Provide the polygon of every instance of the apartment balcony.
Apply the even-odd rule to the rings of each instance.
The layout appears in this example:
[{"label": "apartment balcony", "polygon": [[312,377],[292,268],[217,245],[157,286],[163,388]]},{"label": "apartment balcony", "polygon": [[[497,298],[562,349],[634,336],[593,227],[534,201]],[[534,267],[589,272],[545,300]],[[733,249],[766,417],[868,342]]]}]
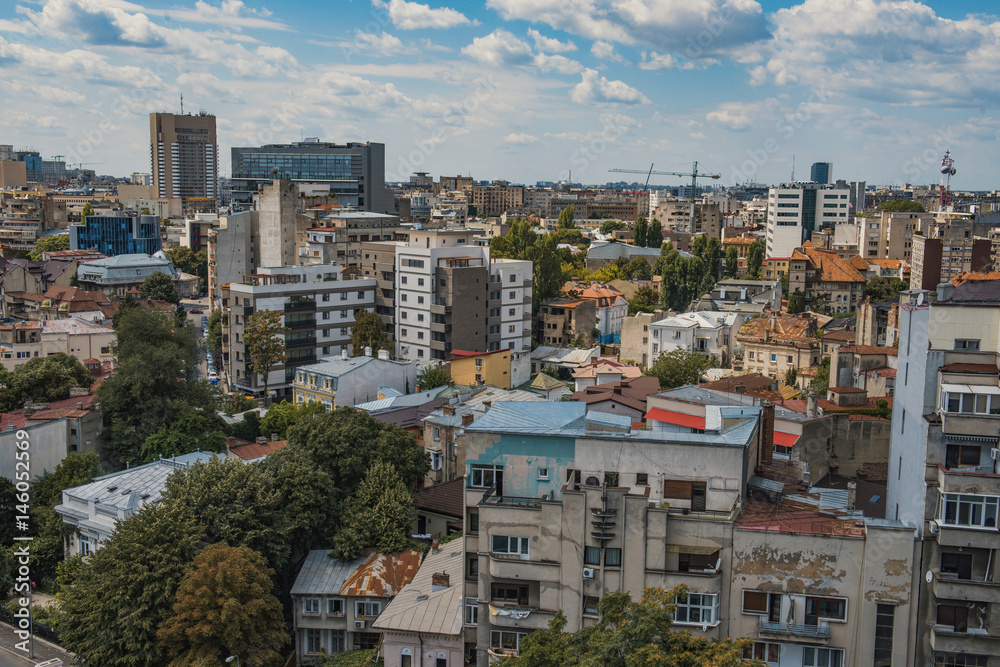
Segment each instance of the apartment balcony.
[{"label": "apartment balcony", "polygon": [[304,336],[287,336],[285,340],[286,348],[291,349],[310,347],[315,347],[317,343],[317,339],[315,335],[308,335]]},{"label": "apartment balcony", "polygon": [[813,641],[824,644],[829,640],[830,634],[829,622],[821,621],[814,625],[808,624],[801,624],[773,622],[762,616],[759,620],[759,632],[761,637],[778,638],[794,638],[800,640]]},{"label": "apartment balcony", "polygon": [[286,321],[284,325],[288,330],[312,330],[316,328],[316,323],[315,319],[309,319],[307,320],[300,320]]},{"label": "apartment balcony", "polygon": [[452,325],[450,324],[439,323],[431,322],[429,327],[432,332],[443,333],[447,333],[452,331]]},{"label": "apartment balcony", "polygon": [[561,569],[559,562],[550,562],[522,560],[516,555],[490,553],[486,554],[489,558],[489,576],[493,579],[508,579],[522,581],[541,581],[552,582],[559,581]]},{"label": "apartment balcony", "polygon": [[286,302],[284,305],[284,312],[295,312],[316,311],[316,301],[309,299],[305,300],[293,301]]},{"label": "apartment balcony", "polygon": [[435,304],[430,304],[430,310],[431,314],[444,315],[450,315],[452,312],[452,307],[447,305]]},{"label": "apartment balcony", "polygon": [[703,572],[659,570],[646,570],[647,581],[652,577],[664,577],[665,588],[670,588],[682,584],[695,591],[702,590],[718,590],[722,583],[722,568],[718,570],[707,570]]},{"label": "apartment balcony", "polygon": [[488,656],[488,663],[493,664],[498,662],[507,658],[515,658],[519,657],[519,652],[514,649],[491,649],[493,648],[487,650]]},{"label": "apartment balcony", "polygon": [[499,614],[495,616],[490,615],[489,620],[491,626],[498,628],[515,628],[523,630],[537,630],[547,628],[549,621],[555,616],[556,611],[543,610],[533,607],[515,606],[517,607],[508,606],[504,607],[498,606],[497,609],[515,612],[528,612],[528,615],[522,618],[516,618]]},{"label": "apartment balcony", "polygon": [[982,654],[980,655],[1000,655],[1000,637],[984,629],[970,628],[965,632],[957,632],[949,626],[942,626],[936,625],[931,628],[930,641],[932,650],[944,652]]},{"label": "apartment balcony", "polygon": [[961,600],[973,602],[1000,604],[1000,583],[973,580],[969,579],[959,579],[954,574],[935,572],[933,582],[933,593],[936,598],[950,600]]}]

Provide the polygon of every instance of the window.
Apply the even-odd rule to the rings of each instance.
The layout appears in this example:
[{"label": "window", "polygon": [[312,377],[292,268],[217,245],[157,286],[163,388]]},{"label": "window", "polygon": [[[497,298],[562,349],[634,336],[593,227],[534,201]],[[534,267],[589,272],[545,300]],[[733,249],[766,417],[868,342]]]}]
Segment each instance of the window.
[{"label": "window", "polygon": [[807,647],[803,649],[803,667],[843,667],[844,661],[844,651],[839,649],[817,648]]},{"label": "window", "polygon": [[752,646],[747,647],[744,652],[744,658],[748,660],[755,659],[762,661],[767,665],[772,665],[776,666],[779,664],[780,644],[768,642],[754,642]]},{"label": "window", "polygon": [[314,653],[319,653],[322,649],[321,636],[322,638],[322,631],[318,629],[308,629],[306,632],[306,652],[311,654]]},{"label": "window", "polygon": [[540,467],[538,470],[538,480],[549,480],[549,467]]},{"label": "window", "polygon": [[342,292],[341,294],[340,292],[340,300],[343,301],[348,299],[348,295],[346,292]]},{"label": "window", "polygon": [[431,470],[435,471],[439,471],[442,469],[443,461],[443,457],[442,452],[438,451],[429,451],[430,457],[430,466]]},{"label": "window", "polygon": [[[412,656],[408,653],[401,653],[400,658],[400,667],[412,667]],[[408,647],[407,649],[403,649],[403,651],[409,651]]]},{"label": "window", "polygon": [[303,598],[303,614],[317,615],[320,614],[320,598]]},{"label": "window", "polygon": [[408,267],[423,268],[424,266],[424,261],[415,259],[408,259],[406,264]]},{"label": "window", "polygon": [[806,602],[805,617],[807,625],[816,625],[819,619],[830,619],[844,621],[846,620],[846,600],[841,598],[806,597]]},{"label": "window", "polygon": [[583,605],[583,614],[597,615],[599,613],[598,608],[600,598],[595,596],[584,596]]},{"label": "window", "polygon": [[355,604],[355,616],[358,618],[373,618],[378,616],[381,612],[382,602],[356,601]]},{"label": "window", "polygon": [[348,311],[346,310],[341,310],[340,313],[340,318],[342,319],[346,319],[348,316]]},{"label": "window", "polygon": [[516,299],[516,292],[514,291],[510,291],[509,294],[509,298],[512,299]]},{"label": "window", "polygon": [[892,667],[892,646],[894,619],[895,606],[884,604],[876,604],[876,613],[875,644],[873,667]]},{"label": "window", "polygon": [[519,641],[528,634],[525,632],[503,631],[491,630],[490,648],[495,649],[502,649],[519,650]]},{"label": "window", "polygon": [[526,606],[528,603],[528,586],[525,584],[515,584],[493,583],[491,586],[491,601],[495,603]]},{"label": "window", "polygon": [[516,328],[515,325],[509,325],[508,328],[508,332],[510,333],[514,333],[516,332]]},{"label": "window", "polygon": [[769,594],[765,592],[744,590],[743,595],[742,612],[745,614],[768,614],[769,608]]},{"label": "window", "polygon": [[478,625],[478,600],[475,598],[465,598],[465,619],[464,621],[466,625]]},{"label": "window", "polygon": [[600,554],[601,550],[600,547],[590,546],[585,546],[584,563],[587,565],[600,565]]},{"label": "window", "polygon": [[478,556],[473,556],[469,558],[468,577],[470,579],[476,579],[478,576],[478,567],[479,565]]},{"label": "window", "polygon": [[979,466],[981,458],[981,447],[976,445],[960,444],[948,444],[946,448],[946,458],[945,467],[948,468],[964,466]]},{"label": "window", "polygon": [[407,276],[401,276],[400,280],[401,284],[407,284]]},{"label": "window", "polygon": [[440,440],[440,438],[441,432],[439,427],[434,427],[432,430],[432,436],[434,440]]},{"label": "window", "polygon": [[771,354],[771,361],[774,362],[776,361],[776,354]]},{"label": "window", "polygon": [[363,632],[359,633],[354,633],[354,648],[357,650],[361,650],[376,649],[381,638],[381,633],[375,632]]},{"label": "window", "polygon": [[719,594],[715,593],[711,594],[688,593],[685,598],[678,598],[674,619],[677,624],[714,624],[718,622],[719,614]]},{"label": "window", "polygon": [[343,630],[331,630],[331,640],[330,653],[338,653],[346,650],[346,632]]},{"label": "window", "polygon": [[470,486],[473,488],[487,488],[491,487],[502,478],[503,467],[494,465],[481,465],[473,464],[471,467],[471,481]]},{"label": "window", "polygon": [[997,524],[998,504],[1000,497],[967,494],[946,493],[942,495],[940,519],[945,525],[951,525],[975,528],[984,528],[995,529]]},{"label": "window", "polygon": [[418,286],[424,286],[424,278],[418,278]]},{"label": "window", "polygon": [[621,564],[621,548],[607,548],[605,551],[605,565],[611,567],[619,567]]},{"label": "window", "polygon": [[510,308],[508,311],[509,316],[511,316],[512,317],[516,315],[516,309],[514,308]]},{"label": "window", "polygon": [[528,560],[529,554],[529,538],[525,537],[493,535],[491,544],[493,553],[515,555],[519,556],[521,560]]},{"label": "window", "polygon": [[417,299],[418,304],[423,304],[424,302],[424,297],[422,296],[418,296]]},{"label": "window", "polygon": [[329,598],[327,601],[327,614],[334,616],[344,616],[344,600],[339,598]]},{"label": "window", "polygon": [[976,339],[955,339],[955,350],[979,350],[980,340]]},{"label": "window", "polygon": [[342,328],[344,327],[340,328],[340,334],[341,336],[345,336],[349,335],[349,328]]},{"label": "window", "polygon": [[648,473],[636,473],[636,486],[648,486]]},{"label": "window", "polygon": [[934,667],[987,667],[990,656],[960,653],[935,652],[934,657]]},{"label": "window", "polygon": [[93,552],[91,546],[90,540],[88,535],[81,533],[79,537],[79,552],[81,556],[90,556]]},{"label": "window", "polygon": [[323,302],[327,302],[330,300],[330,296],[328,293],[324,293],[322,296],[322,300]]},{"label": "window", "polygon": [[965,553],[942,553],[940,570],[941,574],[949,574],[953,575],[960,580],[971,580],[972,562],[972,555]]}]

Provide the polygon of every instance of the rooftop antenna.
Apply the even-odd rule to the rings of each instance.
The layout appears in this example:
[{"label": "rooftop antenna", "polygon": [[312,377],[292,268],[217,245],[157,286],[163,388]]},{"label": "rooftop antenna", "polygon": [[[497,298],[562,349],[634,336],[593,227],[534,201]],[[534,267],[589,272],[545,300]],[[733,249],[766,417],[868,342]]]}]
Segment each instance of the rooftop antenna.
[{"label": "rooftop antenna", "polygon": [[795,183],[795,156],[793,153],[793,158],[791,174],[791,182]]},{"label": "rooftop antenna", "polygon": [[183,100],[183,95],[181,92],[180,97],[180,115],[184,115]]}]

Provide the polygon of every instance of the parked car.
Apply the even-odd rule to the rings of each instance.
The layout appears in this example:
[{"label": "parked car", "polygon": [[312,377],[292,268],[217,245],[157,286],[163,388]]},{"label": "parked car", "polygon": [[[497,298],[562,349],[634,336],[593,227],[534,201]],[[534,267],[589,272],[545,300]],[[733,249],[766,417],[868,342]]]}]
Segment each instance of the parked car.
[{"label": "parked car", "polygon": [[191,314],[202,314],[204,311],[200,309],[196,308],[191,308],[188,312]]}]

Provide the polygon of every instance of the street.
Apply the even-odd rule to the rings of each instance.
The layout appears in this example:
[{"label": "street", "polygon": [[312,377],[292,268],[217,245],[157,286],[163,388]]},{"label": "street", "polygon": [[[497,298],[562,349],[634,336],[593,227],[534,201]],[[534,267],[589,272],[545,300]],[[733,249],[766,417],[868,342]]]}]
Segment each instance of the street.
[{"label": "street", "polygon": [[0,667],[24,667],[33,665],[57,658],[62,660],[65,665],[72,665],[76,664],[71,655],[38,638],[34,642],[34,660],[28,659],[22,651],[17,650],[13,647],[21,640],[14,633],[14,628],[7,624],[0,623]]}]

